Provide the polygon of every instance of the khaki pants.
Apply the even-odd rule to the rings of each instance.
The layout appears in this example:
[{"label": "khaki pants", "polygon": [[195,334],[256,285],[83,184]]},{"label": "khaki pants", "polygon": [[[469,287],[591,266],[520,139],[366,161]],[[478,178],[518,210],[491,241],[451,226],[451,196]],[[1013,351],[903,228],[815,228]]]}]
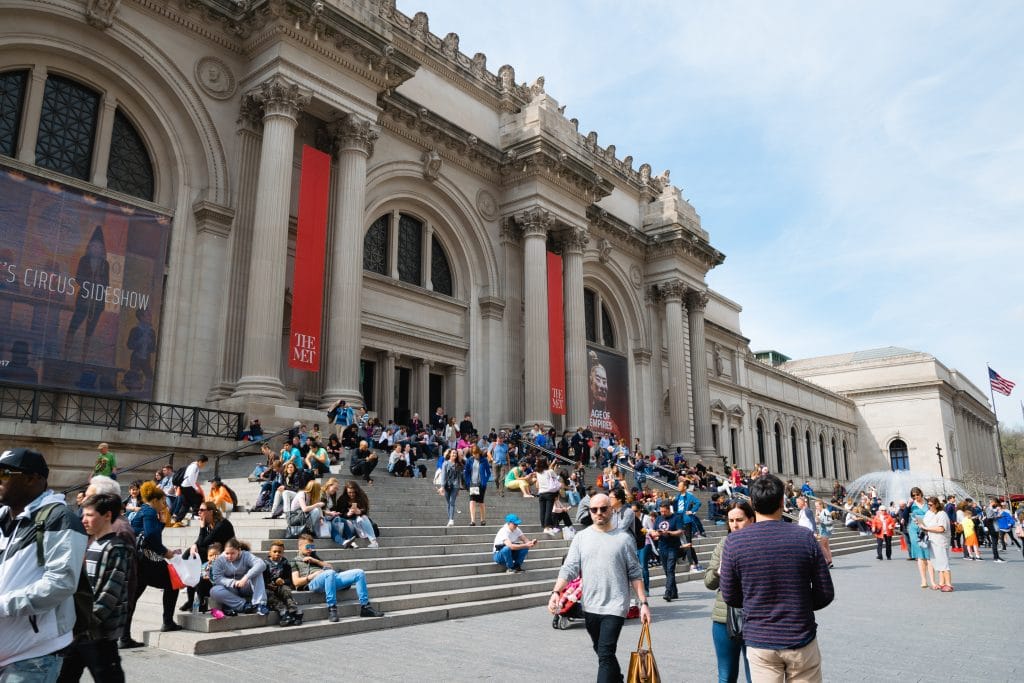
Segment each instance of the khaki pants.
[{"label": "khaki pants", "polygon": [[747,656],[750,668],[751,680],[755,683],[820,683],[822,679],[820,653],[816,639],[810,643],[799,649],[770,650],[747,647]]}]

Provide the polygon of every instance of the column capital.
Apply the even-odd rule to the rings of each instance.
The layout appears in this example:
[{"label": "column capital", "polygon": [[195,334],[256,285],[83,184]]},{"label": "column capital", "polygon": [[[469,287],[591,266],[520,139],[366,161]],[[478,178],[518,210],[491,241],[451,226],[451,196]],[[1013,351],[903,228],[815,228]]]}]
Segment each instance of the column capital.
[{"label": "column capital", "polygon": [[638,347],[633,350],[634,361],[641,365],[646,365],[650,363],[652,356],[652,352],[650,348],[644,347]]},{"label": "column capital", "polygon": [[687,307],[690,312],[702,312],[704,311],[709,300],[709,296],[706,291],[693,289],[689,289],[686,295],[686,303]]},{"label": "column capital", "polygon": [[282,117],[297,120],[298,113],[310,103],[312,91],[279,74],[275,74],[258,85],[243,98],[243,117],[248,112],[250,116],[255,115],[254,107],[258,109],[263,120],[273,117]]},{"label": "column capital", "polygon": [[372,155],[375,143],[380,137],[380,127],[368,118],[355,114],[346,114],[341,117],[327,124],[323,130],[329,140],[334,152],[338,154],[344,151],[357,151],[368,157]]},{"label": "column capital", "polygon": [[582,255],[589,243],[590,237],[588,230],[581,227],[571,226],[563,232],[561,239],[562,245],[567,254],[573,254]]},{"label": "column capital", "polygon": [[483,318],[487,319],[502,320],[504,313],[506,304],[504,299],[498,297],[488,296],[479,298],[480,313]]},{"label": "column capital", "polygon": [[651,287],[655,293],[656,298],[666,303],[671,302],[682,303],[686,295],[689,288],[682,280],[677,279],[660,283]]},{"label": "column capital", "polygon": [[521,230],[524,237],[533,237],[531,236],[547,237],[548,232],[554,221],[553,217],[549,211],[539,207],[531,207],[533,208],[518,212],[514,216],[514,220]]}]

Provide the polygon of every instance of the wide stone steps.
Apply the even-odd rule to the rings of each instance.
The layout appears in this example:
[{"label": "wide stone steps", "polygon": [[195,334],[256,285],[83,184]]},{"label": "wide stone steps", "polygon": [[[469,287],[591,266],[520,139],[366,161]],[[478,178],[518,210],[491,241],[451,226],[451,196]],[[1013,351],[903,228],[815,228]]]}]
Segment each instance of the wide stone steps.
[{"label": "wide stone steps", "polygon": [[[365,570],[372,604],[387,614],[381,618],[361,618],[353,588],[339,593],[339,623],[329,623],[322,593],[293,592],[305,615],[302,627],[278,627],[276,613],[263,617],[254,614],[214,620],[208,615],[178,612],[175,617],[185,630],[169,633],[159,633],[160,593],[147,589],[136,612],[135,633],[151,645],[187,654],[206,654],[348,634],[545,605],[570,542],[548,536],[537,525],[539,502],[512,492],[500,497],[492,486],[487,493],[488,526],[468,527],[468,491],[459,493],[457,526],[449,527],[443,498],[438,496],[429,479],[396,479],[381,471],[374,486],[364,486],[371,503],[371,517],[381,528],[380,549],[368,549],[363,539],[359,549],[343,549],[329,539],[317,539],[317,553],[339,571],[356,568]],[[493,563],[493,538],[509,511],[522,516],[524,534],[541,542],[527,554],[526,573],[510,575]],[[230,519],[238,537],[251,543],[256,554],[265,558],[272,539],[282,539],[289,559],[293,561],[298,547],[296,539],[283,539],[286,521],[264,519],[266,513],[235,512]],[[225,482],[235,490],[242,505],[255,500],[260,485],[228,475],[247,472],[252,466],[238,463],[222,471]],[[834,556],[874,548],[874,539],[838,529],[831,542]],[[164,542],[169,548],[190,546],[199,530],[194,526],[164,530]],[[725,528],[705,523],[710,538],[695,541],[700,562],[707,563]],[[652,592],[657,598],[665,582],[661,568],[650,568]],[[677,570],[677,581],[703,580],[703,573],[689,573],[682,563]]]}]

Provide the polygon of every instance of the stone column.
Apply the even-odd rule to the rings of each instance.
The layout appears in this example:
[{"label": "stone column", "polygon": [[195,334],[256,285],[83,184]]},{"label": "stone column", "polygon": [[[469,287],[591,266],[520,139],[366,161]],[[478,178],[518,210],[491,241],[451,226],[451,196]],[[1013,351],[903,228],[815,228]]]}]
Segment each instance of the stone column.
[{"label": "stone column", "polygon": [[570,228],[564,242],[563,277],[566,385],[567,391],[567,430],[572,431],[581,426],[586,427],[589,421],[589,401],[583,277],[583,253],[589,241],[587,230],[580,228]]},{"label": "stone column", "polygon": [[366,164],[379,133],[379,128],[368,120],[354,115],[349,115],[327,126],[337,149],[339,181],[335,198],[335,221],[331,228],[334,233],[327,328],[327,355],[325,389],[321,404],[328,406],[342,398],[351,404],[362,404],[359,388],[359,364],[361,349],[361,301],[366,175]]},{"label": "stone column", "polygon": [[[708,300],[707,292],[690,290],[687,296],[687,305],[689,316],[690,347],[694,418],[695,443],[698,456],[703,458],[716,456],[711,428],[710,401],[707,367],[705,335],[704,313]],[[774,448],[774,431],[772,431],[773,446]]]},{"label": "stone column", "polygon": [[[454,366],[451,370],[451,375],[453,382],[453,404],[455,408],[454,412],[450,412],[448,416],[455,416],[457,425],[462,419],[462,417],[467,411],[472,412],[468,404],[466,394],[466,368],[463,366]],[[487,428],[476,425],[478,430]]]},{"label": "stone column", "polygon": [[552,218],[549,212],[538,207],[516,214],[515,219],[523,232],[524,250],[524,287],[525,397],[525,411],[522,424],[550,426],[550,372],[549,363],[547,297],[546,240]]},{"label": "stone column", "polygon": [[190,356],[193,362],[186,372],[191,378],[189,395],[202,396],[195,388],[201,387],[206,396],[212,390],[222,362],[224,339],[222,329],[224,308],[227,302],[224,293],[227,285],[229,270],[223,266],[228,261],[227,246],[234,215],[232,209],[204,201],[198,201],[193,206],[196,228],[196,242],[197,276],[193,292],[193,309],[197,312],[194,338],[191,344]]},{"label": "stone column", "polygon": [[[506,401],[508,394],[508,370],[506,366],[507,340],[503,330],[503,321],[506,310],[505,300],[496,297],[481,297],[478,302],[480,314],[485,331],[487,346],[482,355],[482,367],[488,368],[483,379],[484,390],[482,394],[486,397],[488,410],[486,414],[489,424],[498,424],[509,419]],[[482,414],[478,416],[481,420],[486,415]]]},{"label": "stone column", "polygon": [[395,367],[396,353],[389,351],[383,351],[379,353],[378,366],[380,373],[380,387],[378,403],[377,417],[386,425],[388,420],[394,419],[395,405],[394,389],[395,385]]},{"label": "stone column", "polygon": [[651,377],[650,391],[651,403],[649,407],[646,432],[650,441],[644,445],[649,448],[656,444],[665,444],[668,437],[665,433],[663,415],[664,404],[662,338],[662,323],[661,319],[662,309],[659,303],[657,293],[653,288],[648,287],[645,292],[645,302],[650,323],[651,335],[650,345],[651,353],[650,373]]},{"label": "stone column", "polygon": [[243,340],[242,374],[234,393],[236,397],[263,397],[279,400],[286,399],[280,375],[282,332],[286,278],[286,260],[294,147],[294,140],[298,112],[311,101],[309,92],[278,74],[263,82],[250,96],[263,106],[263,132],[254,216],[253,237],[246,309],[247,327]]},{"label": "stone column", "polygon": [[686,291],[686,285],[677,280],[661,285],[660,292],[664,300],[668,347],[670,422],[671,446],[681,446],[690,441],[690,427],[688,422],[689,404],[687,395],[686,362],[684,347],[682,342],[684,321],[683,316],[683,301]]},{"label": "stone column", "polygon": [[427,422],[432,412],[429,403],[429,369],[430,365],[428,361],[423,359],[415,359],[413,362],[413,398],[412,403],[413,407],[412,411],[419,413],[422,421]]}]

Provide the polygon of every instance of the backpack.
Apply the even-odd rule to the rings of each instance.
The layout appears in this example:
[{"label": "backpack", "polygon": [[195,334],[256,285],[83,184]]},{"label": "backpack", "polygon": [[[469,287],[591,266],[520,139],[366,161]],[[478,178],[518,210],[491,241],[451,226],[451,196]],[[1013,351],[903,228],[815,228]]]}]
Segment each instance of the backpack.
[{"label": "backpack", "polygon": [[238,504],[238,497],[235,491],[229,487],[225,484],[221,484],[228,492],[232,502],[232,505],[237,508]]},{"label": "backpack", "polygon": [[171,480],[171,484],[174,486],[181,487],[184,481],[186,472],[188,466],[187,465],[180,468],[173,473]]},{"label": "backpack", "polygon": [[[101,636],[100,630],[102,623],[93,611],[94,601],[94,594],[83,563],[78,582],[73,597],[75,616],[75,623],[73,627],[73,635],[75,639],[98,640]],[[41,567],[45,566],[44,544],[45,526],[51,512],[59,506],[67,507],[58,502],[39,508],[35,516],[35,528],[37,565]],[[100,559],[100,567],[104,564],[111,547],[109,543],[104,549]]]}]

